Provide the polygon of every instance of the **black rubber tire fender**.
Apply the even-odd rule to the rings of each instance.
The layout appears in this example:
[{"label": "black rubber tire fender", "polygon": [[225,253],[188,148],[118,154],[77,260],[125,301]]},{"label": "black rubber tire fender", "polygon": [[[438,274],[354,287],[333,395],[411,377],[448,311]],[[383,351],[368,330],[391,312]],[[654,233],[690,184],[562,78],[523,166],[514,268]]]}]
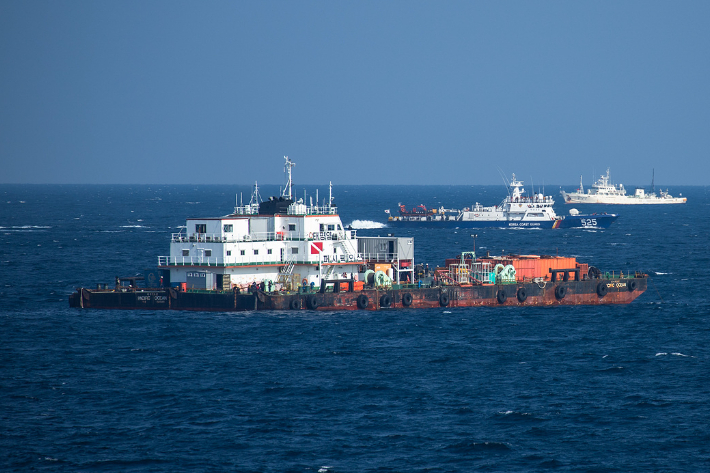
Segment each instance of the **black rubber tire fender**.
[{"label": "black rubber tire fender", "polygon": [[448,294],[444,293],[443,292],[440,296],[439,301],[441,306],[444,307],[448,306],[450,301]]},{"label": "black rubber tire fender", "polygon": [[637,281],[632,279],[633,280],[628,281],[627,286],[628,291],[631,292],[635,291],[637,287]]},{"label": "black rubber tire fender", "polygon": [[508,297],[506,291],[502,288],[498,290],[496,297],[499,304],[504,304],[507,300]]},{"label": "black rubber tire fender", "polygon": [[306,301],[306,305],[308,309],[312,310],[316,310],[319,306],[318,299],[316,295],[311,295],[307,297]]},{"label": "black rubber tire fender", "polygon": [[411,294],[412,293],[404,293],[402,297],[402,304],[407,307],[411,306],[412,302],[413,302],[413,298]]},{"label": "black rubber tire fender", "polygon": [[391,306],[392,298],[387,294],[383,294],[380,298],[380,307],[383,308],[388,308]]},{"label": "black rubber tire fender", "polygon": [[555,290],[555,294],[556,298],[560,300],[564,299],[567,293],[567,287],[563,285],[559,285]]},{"label": "black rubber tire fender", "polygon": [[522,287],[518,289],[517,294],[517,300],[521,303],[525,302],[527,298],[527,293],[525,289],[525,288]]},{"label": "black rubber tire fender", "polygon": [[301,308],[301,300],[297,298],[293,298],[289,303],[289,308],[292,310],[300,310]]},{"label": "black rubber tire fender", "polygon": [[369,303],[369,298],[364,294],[360,294],[357,298],[357,307],[360,309],[365,309],[368,307]]},{"label": "black rubber tire fender", "polygon": [[602,282],[597,285],[596,291],[599,297],[604,297],[608,292],[608,288],[606,283]]}]

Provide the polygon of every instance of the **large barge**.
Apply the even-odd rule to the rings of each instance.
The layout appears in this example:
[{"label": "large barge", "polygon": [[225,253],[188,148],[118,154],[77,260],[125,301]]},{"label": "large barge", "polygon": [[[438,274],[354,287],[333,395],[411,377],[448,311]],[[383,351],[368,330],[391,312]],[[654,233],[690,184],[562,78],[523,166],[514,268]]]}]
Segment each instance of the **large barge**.
[{"label": "large barge", "polygon": [[647,289],[647,274],[603,272],[572,257],[526,255],[476,256],[475,252],[465,252],[435,268],[414,264],[414,240],[409,237],[361,237],[353,230],[344,228],[330,193],[327,202],[306,205],[304,200],[294,200],[291,190],[291,161],[286,157],[287,184],[281,196],[260,203],[257,185],[249,205],[238,205],[232,214],[215,218],[188,218],[183,231],[172,235],[169,256],[158,256],[158,267],[139,276],[117,277],[112,287],[102,283],[95,288],[78,288],[69,298],[70,307],[105,309],[163,309],[211,311],[294,310],[374,310],[400,308],[469,307],[484,306],[538,306],[630,303]]}]

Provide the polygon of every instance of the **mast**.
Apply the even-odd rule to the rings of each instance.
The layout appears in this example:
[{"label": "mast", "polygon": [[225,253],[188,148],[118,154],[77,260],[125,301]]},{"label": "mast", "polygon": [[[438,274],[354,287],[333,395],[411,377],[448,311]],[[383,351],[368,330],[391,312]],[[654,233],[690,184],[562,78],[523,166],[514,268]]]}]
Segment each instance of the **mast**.
[{"label": "mast", "polygon": [[282,197],[288,198],[288,199],[292,200],[292,183],[291,168],[296,165],[287,157],[289,156],[284,156],[285,162],[285,172],[287,172],[288,178],[286,185],[282,193]]},{"label": "mast", "polygon": [[250,201],[250,206],[256,205],[258,209],[258,206],[261,201],[261,198],[259,194],[258,187],[258,183],[259,182],[255,181],[254,188]]}]

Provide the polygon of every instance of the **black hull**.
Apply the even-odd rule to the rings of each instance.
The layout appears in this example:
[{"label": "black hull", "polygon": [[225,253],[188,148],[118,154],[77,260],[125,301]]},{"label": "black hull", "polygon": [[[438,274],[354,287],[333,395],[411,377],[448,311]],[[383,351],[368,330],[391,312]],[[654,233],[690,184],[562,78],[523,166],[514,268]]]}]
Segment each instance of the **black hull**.
[{"label": "black hull", "polygon": [[647,277],[640,276],[631,278],[590,279],[580,281],[536,282],[496,285],[464,286],[445,286],[429,288],[369,289],[354,292],[289,294],[275,293],[238,294],[233,292],[204,291],[200,292],[182,292],[171,289],[121,290],[94,290],[81,288],[69,298],[70,307],[99,309],[158,310],[164,309],[208,311],[299,310],[374,310],[394,308],[474,307],[481,306],[535,306],[629,304],[647,289]]}]

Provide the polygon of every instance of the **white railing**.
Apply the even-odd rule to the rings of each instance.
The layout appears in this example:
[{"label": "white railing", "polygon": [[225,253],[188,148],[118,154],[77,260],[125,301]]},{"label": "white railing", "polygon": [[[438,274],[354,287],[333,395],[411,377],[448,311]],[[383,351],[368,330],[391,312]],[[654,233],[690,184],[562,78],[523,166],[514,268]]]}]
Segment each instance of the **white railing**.
[{"label": "white railing", "polygon": [[355,254],[324,255],[319,260],[318,255],[303,255],[303,259],[282,261],[272,259],[274,255],[269,255],[262,257],[257,255],[247,256],[213,257],[199,256],[158,256],[158,266],[226,266],[265,265],[279,265],[302,264],[333,263],[362,262],[364,257],[360,252]]},{"label": "white railing", "polygon": [[232,243],[254,241],[283,241],[320,240],[353,240],[357,238],[355,230],[341,230],[337,231],[310,232],[302,236],[293,232],[256,232],[246,235],[229,235],[198,233],[187,234],[185,233],[171,233],[171,241],[177,243],[187,243],[191,242],[210,243]]},{"label": "white railing", "polygon": [[333,206],[329,206],[309,206],[307,212],[310,215],[332,215],[337,214],[337,207]]}]

